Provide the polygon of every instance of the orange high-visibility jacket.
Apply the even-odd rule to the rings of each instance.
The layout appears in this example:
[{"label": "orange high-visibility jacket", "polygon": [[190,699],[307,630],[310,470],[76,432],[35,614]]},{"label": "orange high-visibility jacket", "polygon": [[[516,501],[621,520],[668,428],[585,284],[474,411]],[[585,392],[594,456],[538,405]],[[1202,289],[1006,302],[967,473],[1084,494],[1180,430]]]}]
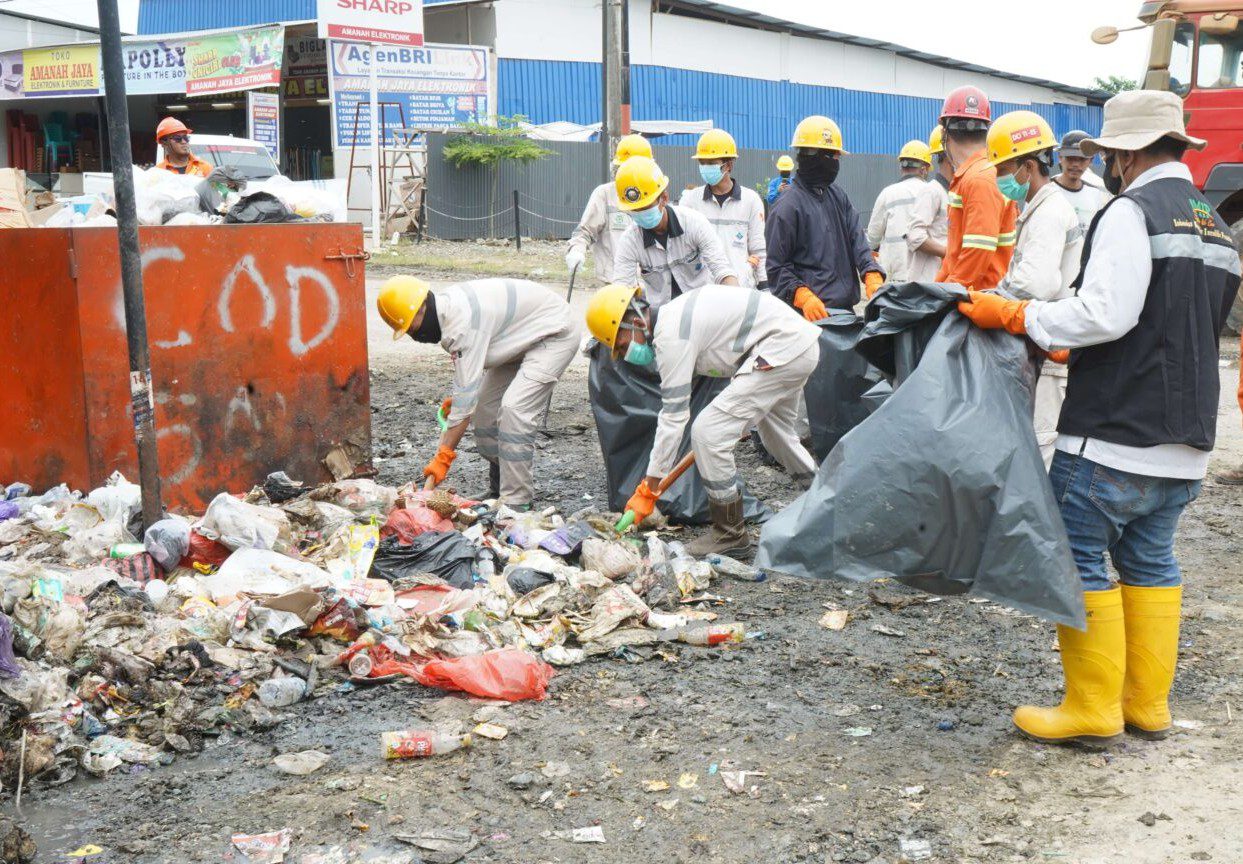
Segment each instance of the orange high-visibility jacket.
[{"label": "orange high-visibility jacket", "polygon": [[166,158],[157,163],[156,167],[165,170],[180,174],[203,177],[205,178],[209,176],[214,166],[210,163],[191,154],[190,153],[189,162],[182,170],[170,164]]},{"label": "orange high-visibility jacket", "polygon": [[957,283],[975,290],[988,290],[996,287],[1006,272],[1013,254],[1016,237],[1017,206],[1002,195],[996,183],[996,170],[981,150],[963,163],[956,171],[948,193],[948,226],[947,251],[935,281]]}]

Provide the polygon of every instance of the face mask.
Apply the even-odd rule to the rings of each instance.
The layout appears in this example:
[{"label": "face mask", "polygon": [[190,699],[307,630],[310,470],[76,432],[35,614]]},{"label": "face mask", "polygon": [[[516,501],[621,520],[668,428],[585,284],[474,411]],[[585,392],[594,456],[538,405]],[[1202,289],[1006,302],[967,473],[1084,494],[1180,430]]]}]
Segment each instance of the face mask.
[{"label": "face mask", "polygon": [[1114,171],[1115,163],[1115,157],[1111,155],[1105,159],[1105,170],[1103,180],[1105,188],[1113,195],[1117,195],[1121,193],[1123,186],[1123,181],[1121,176],[1116,175]]},{"label": "face mask", "polygon": [[832,185],[838,175],[840,168],[839,160],[831,157],[819,150],[815,155],[800,155],[798,162],[798,170],[801,178],[814,188],[824,188]]},{"label": "face mask", "polygon": [[1022,202],[1026,200],[1030,187],[1030,182],[1026,183],[1019,183],[1016,178],[1016,174],[1012,174],[1006,175],[998,175],[996,179],[997,185],[1003,195],[1008,199],[1015,202]]},{"label": "face mask", "polygon": [[654,360],[654,349],[648,344],[639,342],[632,340],[627,347],[624,357],[625,361],[638,366],[649,366]]},{"label": "face mask", "polygon": [[640,228],[648,230],[654,229],[661,221],[663,214],[660,205],[658,204],[646,209],[631,212],[630,215],[633,220]]},{"label": "face mask", "polygon": [[418,329],[408,331],[411,338],[418,342],[428,344],[435,344],[441,341],[442,333],[436,309],[436,299],[434,294],[429,293],[424,303],[425,310],[423,320]]},{"label": "face mask", "polygon": [[713,186],[720,182],[724,176],[724,171],[721,165],[709,164],[701,164],[699,167],[699,173],[706,185]]}]

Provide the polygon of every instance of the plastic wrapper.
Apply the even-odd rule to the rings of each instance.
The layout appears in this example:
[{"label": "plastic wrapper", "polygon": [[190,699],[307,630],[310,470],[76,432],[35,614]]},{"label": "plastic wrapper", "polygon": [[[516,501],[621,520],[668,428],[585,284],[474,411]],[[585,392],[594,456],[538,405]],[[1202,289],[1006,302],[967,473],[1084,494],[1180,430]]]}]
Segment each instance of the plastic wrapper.
[{"label": "plastic wrapper", "polygon": [[979,595],[1065,625],[1084,626],[1082,589],[1032,427],[1032,406],[1036,375],[1025,341],[1000,330],[980,330],[952,307],[966,292],[957,285],[905,283],[889,286],[869,303],[858,349],[896,380],[893,395],[873,414],[841,439],[819,470],[810,490],[765,525],[754,566],[797,576],[865,581],[889,577],[930,593]]},{"label": "plastic wrapper", "polygon": [[196,564],[200,567],[211,568],[219,567],[233,553],[230,548],[192,529],[189,536],[188,550],[179,563],[179,567],[194,568]]},{"label": "plastic wrapper", "polygon": [[583,543],[586,539],[599,537],[596,532],[587,522],[571,522],[554,530],[540,541],[540,547],[554,554],[565,556],[569,556],[579,553]]},{"label": "plastic wrapper", "polygon": [[196,530],[208,538],[213,539],[232,549],[257,549],[287,551],[291,548],[291,529],[287,515],[279,509],[248,504],[226,493],[221,493],[212,500]]},{"label": "plastic wrapper", "polygon": [[[590,348],[589,396],[605,466],[608,507],[620,513],[640,481],[645,477],[661,405],[660,378],[656,366],[641,367],[622,361],[613,361],[608,350],[597,343]],[[657,510],[673,522],[702,525],[709,521],[706,492],[696,471],[690,469],[660,497]],[[687,424],[679,453],[689,452],[691,422],[728,384],[729,378],[695,377],[691,396],[691,421]],[[749,521],[763,518],[768,511],[744,491],[744,514]]]},{"label": "plastic wrapper", "polygon": [[387,520],[380,531],[382,537],[396,536],[402,543],[408,544],[421,534],[428,532],[445,532],[454,530],[454,523],[422,504],[414,504],[405,508],[394,509],[388,516]]},{"label": "plastic wrapper", "polygon": [[13,651],[13,623],[7,615],[0,613],[0,677],[13,678],[20,676],[22,670]]},{"label": "plastic wrapper", "polygon": [[589,538],[582,543],[582,564],[585,569],[593,570],[610,579],[617,580],[629,575],[637,570],[643,562],[638,551],[630,543],[593,538]]},{"label": "plastic wrapper", "polygon": [[112,571],[123,578],[132,580],[142,585],[162,576],[165,571],[158,564],[154,557],[145,551],[141,553],[117,559],[109,558],[102,562],[102,566]]},{"label": "plastic wrapper", "polygon": [[285,471],[271,472],[266,478],[262,488],[269,501],[276,505],[297,497],[308,491],[305,485],[300,481],[296,481],[290,478]]},{"label": "plastic wrapper", "polygon": [[[384,518],[395,506],[397,495],[396,490],[379,484],[369,479],[340,480],[321,490],[327,493],[331,502],[349,510],[357,516]],[[315,497],[320,498],[318,492]]]},{"label": "plastic wrapper", "polygon": [[143,540],[145,549],[164,571],[172,571],[189,552],[191,531],[189,525],[182,520],[174,518],[166,518],[156,522],[146,530]]},{"label": "plastic wrapper", "polygon": [[70,661],[82,641],[86,623],[81,613],[72,605],[42,596],[23,599],[16,603],[12,617],[13,621],[25,628],[40,639],[46,652],[62,661]]},{"label": "plastic wrapper", "polygon": [[369,573],[372,577],[394,581],[406,577],[429,573],[440,577],[453,587],[468,590],[473,584],[474,545],[458,531],[446,532],[429,532],[419,535],[409,545],[402,544],[395,536],[382,539]]},{"label": "plastic wrapper", "polygon": [[312,564],[267,549],[241,549],[231,555],[215,574],[203,578],[216,602],[241,594],[260,595],[277,595],[286,593],[300,587],[316,588],[328,586],[331,582],[330,574]]},{"label": "plastic wrapper", "polygon": [[16,518],[20,516],[20,507],[15,501],[4,500],[0,502],[0,522]]},{"label": "plastic wrapper", "polygon": [[554,577],[550,574],[539,571],[529,567],[519,566],[509,570],[505,576],[507,583],[516,596],[521,597],[533,591],[554,581]]}]

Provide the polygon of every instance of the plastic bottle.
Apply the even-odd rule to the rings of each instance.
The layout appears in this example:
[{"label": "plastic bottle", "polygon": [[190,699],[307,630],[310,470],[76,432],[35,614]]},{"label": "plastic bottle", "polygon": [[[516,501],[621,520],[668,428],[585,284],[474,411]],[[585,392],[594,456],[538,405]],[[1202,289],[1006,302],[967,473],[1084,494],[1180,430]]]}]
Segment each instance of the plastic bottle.
[{"label": "plastic bottle", "polygon": [[452,735],[433,730],[411,729],[381,733],[382,752],[385,759],[423,758],[447,753],[471,745],[472,738],[471,734],[459,735]]},{"label": "plastic bottle", "polygon": [[719,574],[743,581],[762,582],[767,579],[767,574],[763,571],[725,555],[713,554],[705,558],[712,567]]},{"label": "plastic bottle", "polygon": [[739,643],[745,640],[746,632],[745,625],[739,622],[728,624],[721,624],[694,626],[678,628],[677,635],[677,640],[687,644],[699,646],[714,646],[727,643]]},{"label": "plastic bottle", "polygon": [[146,551],[143,543],[119,543],[112,546],[109,551],[110,557],[114,559],[121,559],[130,557],[134,555],[140,554]]},{"label": "plastic bottle", "polygon": [[260,685],[258,693],[261,704],[269,708],[278,708],[290,706],[301,700],[306,694],[307,683],[302,679],[295,676],[272,678],[265,681]]},{"label": "plastic bottle", "polygon": [[485,547],[481,549],[476,556],[474,564],[474,581],[487,583],[496,574],[495,560],[496,556],[492,550]]},{"label": "plastic bottle", "polygon": [[361,678],[369,677],[373,668],[373,661],[369,654],[365,652],[360,652],[351,657],[348,663],[348,668],[351,676]]}]

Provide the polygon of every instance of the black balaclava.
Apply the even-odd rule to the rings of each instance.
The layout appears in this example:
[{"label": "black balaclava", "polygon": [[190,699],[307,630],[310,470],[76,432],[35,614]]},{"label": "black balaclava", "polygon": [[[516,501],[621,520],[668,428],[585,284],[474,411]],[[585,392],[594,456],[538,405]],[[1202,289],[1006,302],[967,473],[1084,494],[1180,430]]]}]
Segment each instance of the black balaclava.
[{"label": "black balaclava", "polygon": [[829,151],[808,148],[800,151],[798,155],[798,176],[808,185],[814,188],[828,188],[836,180],[840,167],[839,159],[832,156]]},{"label": "black balaclava", "polygon": [[428,292],[424,304],[425,311],[422,322],[417,330],[409,331],[411,337],[417,342],[431,344],[435,344],[441,342],[441,328],[436,309],[436,299],[434,293]]}]

